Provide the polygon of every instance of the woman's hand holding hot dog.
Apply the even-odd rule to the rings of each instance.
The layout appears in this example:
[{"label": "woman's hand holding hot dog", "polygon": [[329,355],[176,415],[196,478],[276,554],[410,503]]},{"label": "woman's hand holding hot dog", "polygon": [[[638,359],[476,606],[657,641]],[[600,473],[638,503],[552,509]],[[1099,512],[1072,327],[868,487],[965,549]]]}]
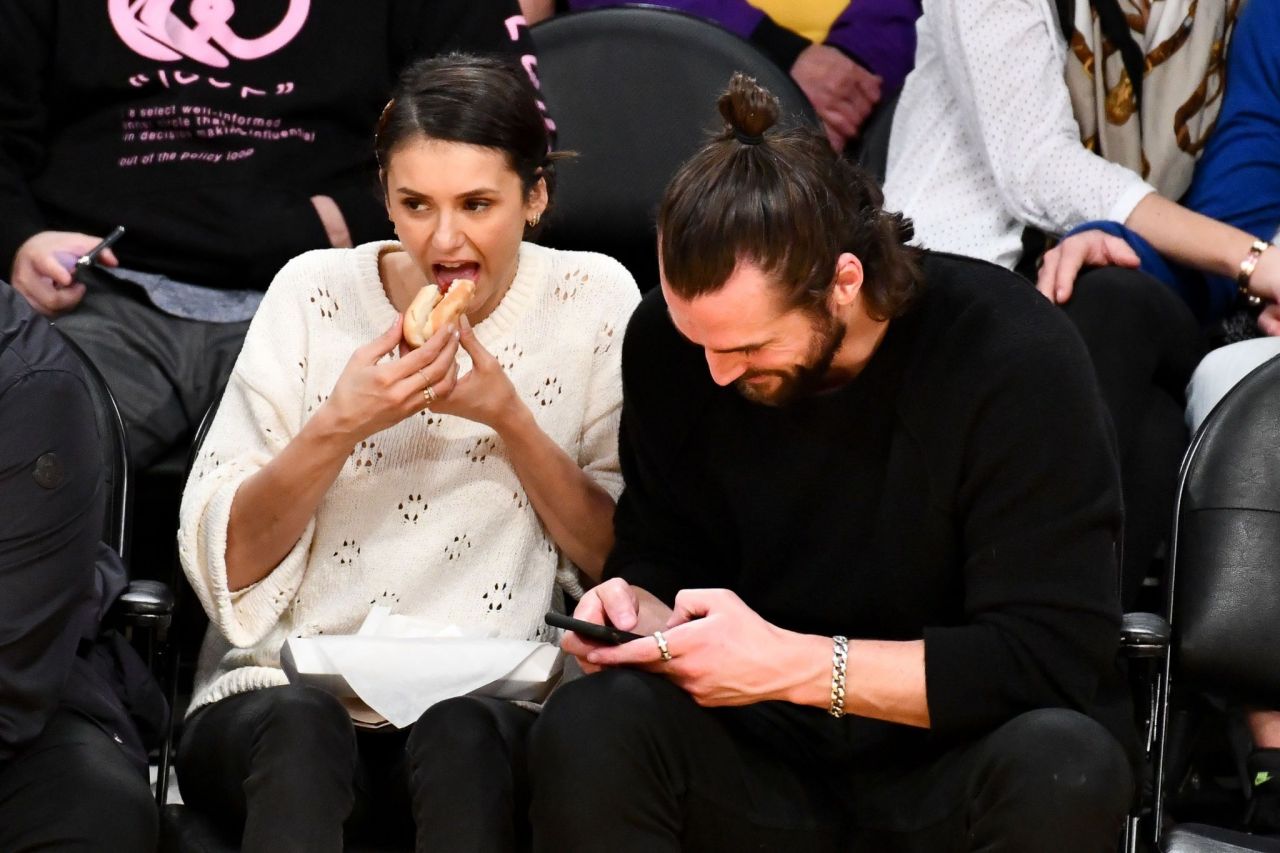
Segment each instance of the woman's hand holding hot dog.
[{"label": "woman's hand holding hot dog", "polygon": [[399,359],[384,360],[384,356],[396,350],[402,338],[402,318],[397,316],[396,321],[379,337],[354,351],[328,398],[315,415],[330,433],[342,437],[348,448],[375,433],[392,426],[428,406],[429,402],[426,390],[429,386],[437,400],[450,394],[457,379],[456,355],[459,343],[457,327],[451,324],[435,331],[421,347],[404,351]]},{"label": "woman's hand holding hot dog", "polygon": [[461,321],[459,332],[461,346],[471,358],[472,368],[447,389],[435,388],[437,401],[431,405],[433,411],[465,418],[489,426],[502,436],[514,429],[528,410],[499,361],[481,344],[465,315]]},{"label": "woman's hand holding hot dog", "polygon": [[349,460],[353,447],[360,441],[407,418],[428,405],[424,389],[434,386],[436,394],[448,394],[456,380],[457,329],[451,325],[438,330],[423,346],[395,359],[383,358],[400,345],[403,321],[398,317],[381,336],[355,350],[329,396],[291,441],[269,462],[243,482],[232,499],[225,554],[228,587],[234,591],[256,583],[272,571],[296,544],[323,498]]}]

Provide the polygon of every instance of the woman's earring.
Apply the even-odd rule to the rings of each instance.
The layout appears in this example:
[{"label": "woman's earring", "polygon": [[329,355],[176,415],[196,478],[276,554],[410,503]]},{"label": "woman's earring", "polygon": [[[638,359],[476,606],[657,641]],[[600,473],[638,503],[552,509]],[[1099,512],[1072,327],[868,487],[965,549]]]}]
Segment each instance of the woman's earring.
[{"label": "woman's earring", "polygon": [[541,214],[535,214],[532,218],[527,221],[528,226],[532,228],[537,226],[540,222]]}]

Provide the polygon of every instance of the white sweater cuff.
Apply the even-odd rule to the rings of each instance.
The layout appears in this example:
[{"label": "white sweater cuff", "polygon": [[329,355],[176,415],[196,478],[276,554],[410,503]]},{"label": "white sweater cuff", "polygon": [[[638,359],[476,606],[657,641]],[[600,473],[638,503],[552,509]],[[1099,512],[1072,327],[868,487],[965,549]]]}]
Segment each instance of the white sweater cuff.
[{"label": "white sweater cuff", "polygon": [[1108,221],[1124,224],[1142,199],[1157,191],[1144,181],[1138,179],[1125,189],[1113,204],[1107,216]]}]

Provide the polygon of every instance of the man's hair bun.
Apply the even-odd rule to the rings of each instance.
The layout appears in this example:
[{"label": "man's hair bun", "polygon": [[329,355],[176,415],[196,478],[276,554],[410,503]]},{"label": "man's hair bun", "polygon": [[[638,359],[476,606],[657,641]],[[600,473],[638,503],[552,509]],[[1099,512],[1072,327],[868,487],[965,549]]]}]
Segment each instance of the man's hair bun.
[{"label": "man's hair bun", "polygon": [[727,90],[718,100],[718,110],[727,123],[726,131],[740,138],[746,137],[756,141],[770,128],[776,124],[780,111],[780,103],[776,96],[758,84],[755,79],[737,71],[732,77]]}]

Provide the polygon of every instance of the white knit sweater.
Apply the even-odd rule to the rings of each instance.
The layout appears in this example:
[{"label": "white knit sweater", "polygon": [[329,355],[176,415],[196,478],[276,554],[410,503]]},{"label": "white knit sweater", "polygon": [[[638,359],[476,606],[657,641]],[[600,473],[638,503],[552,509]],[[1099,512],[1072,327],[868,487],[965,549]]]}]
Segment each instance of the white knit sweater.
[{"label": "white knit sweater", "polygon": [[[538,639],[548,633],[541,620],[560,584],[575,591],[578,577],[544,529],[492,429],[466,419],[422,412],[359,443],[294,548],[268,576],[249,588],[229,593],[224,559],[231,502],[240,484],[279,452],[327,397],[353,351],[385,331],[396,315],[379,279],[378,255],[395,243],[371,243],[353,249],[312,251],[288,263],[274,281],[255,317],[183,496],[178,539],[182,565],[212,622],[202,651],[190,711],[228,695],[287,682],[278,661],[286,637],[352,633],[375,604],[389,605],[392,611],[503,638]],[[502,364],[544,431],[615,498],[622,489],[616,439],[621,401],[620,362],[623,331],[640,294],[622,265],[602,255],[557,251],[523,243],[516,278],[496,310],[474,329],[479,340]],[[470,369],[470,358],[459,349],[460,375]]]}]

